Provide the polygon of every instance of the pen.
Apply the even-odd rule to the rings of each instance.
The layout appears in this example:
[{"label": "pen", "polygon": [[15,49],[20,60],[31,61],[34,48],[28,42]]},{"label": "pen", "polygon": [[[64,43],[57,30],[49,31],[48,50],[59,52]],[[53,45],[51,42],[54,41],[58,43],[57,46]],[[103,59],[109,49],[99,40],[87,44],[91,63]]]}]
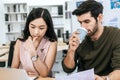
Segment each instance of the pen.
[{"label": "pen", "polygon": [[39,77],[38,76],[33,79],[33,80],[37,80]]}]

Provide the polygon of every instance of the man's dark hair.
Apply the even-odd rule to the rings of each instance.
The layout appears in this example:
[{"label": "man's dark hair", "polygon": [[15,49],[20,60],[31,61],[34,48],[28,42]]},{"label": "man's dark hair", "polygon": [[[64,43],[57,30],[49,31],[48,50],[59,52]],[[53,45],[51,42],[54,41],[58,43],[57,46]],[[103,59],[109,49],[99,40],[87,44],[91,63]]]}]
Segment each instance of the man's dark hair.
[{"label": "man's dark hair", "polygon": [[82,2],[78,7],[78,8],[73,11],[72,14],[78,16],[79,16],[85,13],[90,12],[92,17],[93,17],[97,20],[98,15],[101,13],[102,15],[103,11],[103,5],[100,3],[94,0],[89,0]]}]

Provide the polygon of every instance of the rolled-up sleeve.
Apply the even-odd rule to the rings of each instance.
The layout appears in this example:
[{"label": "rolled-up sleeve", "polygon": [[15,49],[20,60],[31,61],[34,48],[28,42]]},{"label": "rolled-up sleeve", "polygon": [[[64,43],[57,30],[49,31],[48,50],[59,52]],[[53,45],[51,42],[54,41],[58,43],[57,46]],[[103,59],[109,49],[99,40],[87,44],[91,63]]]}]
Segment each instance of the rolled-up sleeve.
[{"label": "rolled-up sleeve", "polygon": [[77,62],[78,56],[76,51],[74,59],[75,63],[75,67],[74,68],[70,68],[66,67],[66,65],[64,63],[64,58],[62,61],[62,67],[64,72],[69,73],[73,72],[76,68],[77,64]]}]

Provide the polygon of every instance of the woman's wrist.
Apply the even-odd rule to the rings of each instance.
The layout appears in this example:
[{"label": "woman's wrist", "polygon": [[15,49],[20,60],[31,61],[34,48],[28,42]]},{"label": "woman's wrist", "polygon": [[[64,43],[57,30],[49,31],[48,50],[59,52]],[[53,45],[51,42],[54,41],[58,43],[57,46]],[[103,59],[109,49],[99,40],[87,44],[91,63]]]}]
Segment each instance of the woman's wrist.
[{"label": "woman's wrist", "polygon": [[32,51],[31,53],[31,57],[34,56],[38,55],[37,54],[36,51]]}]

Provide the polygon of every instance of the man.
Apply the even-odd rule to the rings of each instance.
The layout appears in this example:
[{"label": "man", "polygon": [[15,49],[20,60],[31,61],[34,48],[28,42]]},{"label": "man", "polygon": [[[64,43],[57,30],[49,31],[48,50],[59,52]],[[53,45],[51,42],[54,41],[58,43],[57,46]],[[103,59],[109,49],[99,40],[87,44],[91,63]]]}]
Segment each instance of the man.
[{"label": "man", "polygon": [[78,21],[83,28],[87,29],[88,33],[85,39],[82,43],[80,43],[80,39],[77,35],[78,33],[77,31],[73,33],[69,40],[69,48],[66,56],[63,60],[62,62],[63,70],[68,73],[70,73],[74,71],[76,67],[78,67],[78,71],[81,71],[89,69],[94,68],[95,74],[95,80],[120,80],[120,30],[116,28],[104,26],[102,24],[103,14],[103,8],[102,4],[98,2],[93,0],[88,0],[90,1],[86,1],[81,4],[80,5],[77,9],[73,11],[73,15],[76,15],[78,20]]}]

